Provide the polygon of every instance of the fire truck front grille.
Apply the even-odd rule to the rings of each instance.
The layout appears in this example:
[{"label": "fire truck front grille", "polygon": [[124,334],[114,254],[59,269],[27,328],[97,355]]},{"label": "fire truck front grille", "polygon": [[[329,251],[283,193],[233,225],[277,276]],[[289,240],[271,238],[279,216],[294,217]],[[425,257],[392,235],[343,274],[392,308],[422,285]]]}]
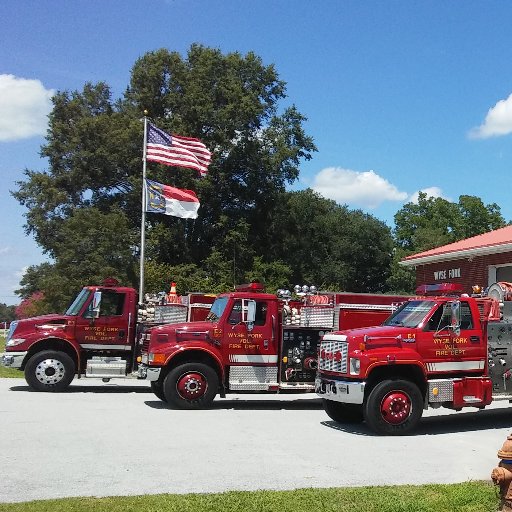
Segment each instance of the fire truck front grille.
[{"label": "fire truck front grille", "polygon": [[347,373],[347,365],[348,343],[343,341],[324,339],[321,343],[319,354],[318,369],[321,370],[343,373]]},{"label": "fire truck front grille", "polygon": [[150,334],[148,333],[142,333],[140,336],[139,343],[141,347],[141,353],[148,353],[149,346],[150,340]]}]

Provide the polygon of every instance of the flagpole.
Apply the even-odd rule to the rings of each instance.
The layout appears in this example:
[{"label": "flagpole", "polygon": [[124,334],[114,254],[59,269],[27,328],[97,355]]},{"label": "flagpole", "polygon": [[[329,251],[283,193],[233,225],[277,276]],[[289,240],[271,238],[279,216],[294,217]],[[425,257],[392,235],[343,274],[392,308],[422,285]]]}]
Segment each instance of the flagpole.
[{"label": "flagpole", "polygon": [[140,270],[139,293],[139,304],[142,304],[144,300],[144,271],[145,249],[145,235],[146,213],[146,198],[145,189],[146,185],[147,145],[147,112],[145,109],[144,114],[144,126],[143,149],[143,157],[142,198],[141,231],[140,254]]}]

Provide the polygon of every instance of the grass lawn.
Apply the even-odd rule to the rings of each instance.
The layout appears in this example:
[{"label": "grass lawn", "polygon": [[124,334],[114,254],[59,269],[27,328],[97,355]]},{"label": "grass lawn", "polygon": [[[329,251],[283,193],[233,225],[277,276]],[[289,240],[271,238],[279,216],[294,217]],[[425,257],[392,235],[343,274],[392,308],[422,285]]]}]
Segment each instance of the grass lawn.
[{"label": "grass lawn", "polygon": [[76,498],[8,504],[0,502],[0,512],[142,512],[338,512],[491,512],[497,510],[499,502],[496,489],[490,482],[467,482],[461,484],[412,486],[347,488],[321,489],[302,489],[291,491],[269,491],[241,492],[237,491],[215,494],[162,495],[106,498]]}]

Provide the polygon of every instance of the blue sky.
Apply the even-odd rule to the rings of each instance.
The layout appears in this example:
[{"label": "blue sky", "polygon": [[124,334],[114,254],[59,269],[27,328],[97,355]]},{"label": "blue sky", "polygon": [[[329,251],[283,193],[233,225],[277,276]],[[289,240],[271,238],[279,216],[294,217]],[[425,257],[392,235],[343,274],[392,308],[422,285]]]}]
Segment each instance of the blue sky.
[{"label": "blue sky", "polygon": [[506,220],[512,220],[509,180],[512,158],[512,3],[507,1],[349,0],[147,0],[143,2],[134,0],[7,0],[0,3],[0,200],[3,208],[0,229],[0,302],[15,304],[20,300],[13,294],[26,267],[44,261],[44,255],[23,229],[25,210],[9,195],[25,169],[44,170],[48,165],[39,156],[52,94],[55,90],[81,90],[85,82],[107,81],[117,98],[127,86],[132,65],[143,53],[163,47],[185,54],[193,42],[221,49],[225,53],[254,51],[267,64],[274,64],[282,80],[286,81],[288,97],[280,106],[294,105],[309,119],[304,126],[319,148],[311,161],[302,163],[300,180],[294,189],[309,187],[351,208],[360,208],[393,226],[393,215],[420,190],[455,201],[463,194],[480,196],[485,204],[497,202]]}]

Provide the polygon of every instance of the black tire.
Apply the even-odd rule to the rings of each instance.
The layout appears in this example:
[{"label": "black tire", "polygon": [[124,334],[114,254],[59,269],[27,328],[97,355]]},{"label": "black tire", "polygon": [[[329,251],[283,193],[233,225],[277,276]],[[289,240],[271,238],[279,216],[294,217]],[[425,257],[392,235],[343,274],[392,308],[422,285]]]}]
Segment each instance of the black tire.
[{"label": "black tire", "polygon": [[369,427],[377,433],[383,435],[400,435],[407,434],[416,427],[421,418],[423,410],[423,398],[419,389],[414,383],[404,380],[386,380],[379,383],[373,388],[368,397],[364,409],[364,417]]},{"label": "black tire", "polygon": [[150,382],[152,392],[156,395],[156,397],[165,402],[167,402],[163,389],[163,384],[161,380],[157,380],[159,381],[151,381],[151,384]]},{"label": "black tire", "polygon": [[51,350],[47,350],[35,354],[30,358],[25,367],[25,377],[26,381],[31,388],[37,391],[56,392],[65,391],[75,376],[76,368],[74,361],[67,353]]},{"label": "black tire", "polygon": [[181,409],[204,409],[209,407],[217,393],[219,384],[217,373],[212,367],[202,363],[185,363],[171,370],[164,379],[163,386],[163,391],[168,403],[173,407]]},{"label": "black tire", "polygon": [[333,420],[340,423],[357,423],[363,421],[363,410],[362,405],[354,404],[349,404],[323,399],[323,403],[324,409],[328,416]]}]

